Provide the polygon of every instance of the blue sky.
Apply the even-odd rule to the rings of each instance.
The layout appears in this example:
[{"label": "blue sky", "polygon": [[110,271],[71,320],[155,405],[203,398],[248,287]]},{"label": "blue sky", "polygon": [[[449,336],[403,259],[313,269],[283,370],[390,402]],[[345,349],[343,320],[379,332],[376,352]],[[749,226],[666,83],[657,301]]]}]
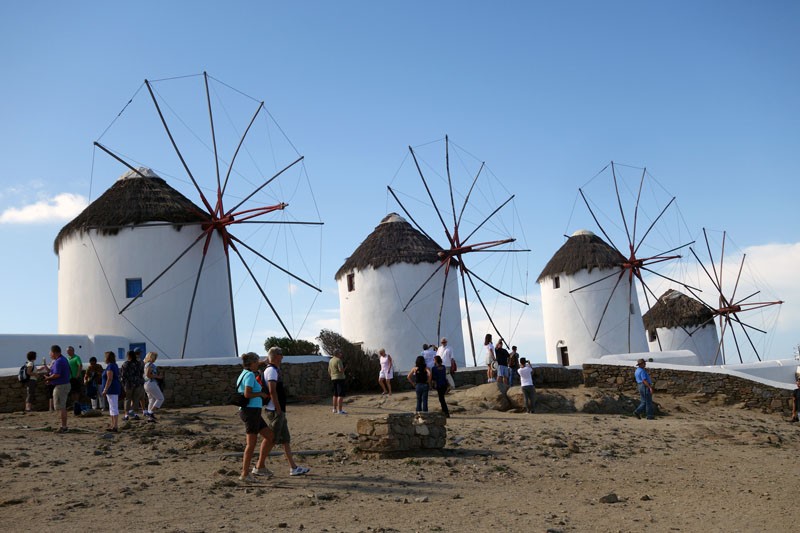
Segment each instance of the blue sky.
[{"label": "blue sky", "polygon": [[[690,238],[702,237],[702,227],[729,234],[729,249],[745,250],[765,293],[785,300],[767,343],[770,358],[789,356],[800,341],[800,282],[795,274],[800,255],[797,209],[800,185],[800,6],[795,2],[420,2],[142,2],[127,6],[98,2],[14,2],[0,5],[0,62],[5,81],[0,87],[0,242],[7,255],[0,268],[6,302],[0,315],[2,333],[44,333],[56,331],[57,260],[51,245],[58,230],[119,174],[92,178],[93,143],[144,80],[205,72],[262,100],[301,154],[324,222],[321,276],[322,291],[300,337],[313,338],[322,326],[338,329],[338,300],[333,274],[386,213],[398,209],[385,192],[410,146],[449,137],[482,160],[515,197],[531,253],[527,264],[532,281],[563,241],[563,234],[592,225],[576,194],[610,160],[646,169],[676,199]],[[531,281],[519,351],[541,361],[544,349],[537,286]],[[257,347],[269,321],[239,332],[240,342]],[[615,201],[593,180],[598,204]]]}]

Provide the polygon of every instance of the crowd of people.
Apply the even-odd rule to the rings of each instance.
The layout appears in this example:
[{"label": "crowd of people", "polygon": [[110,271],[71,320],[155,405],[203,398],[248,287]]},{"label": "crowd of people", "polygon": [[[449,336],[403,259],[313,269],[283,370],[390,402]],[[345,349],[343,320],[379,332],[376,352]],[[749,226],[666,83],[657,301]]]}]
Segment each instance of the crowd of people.
[{"label": "crowd of people", "polygon": [[[43,358],[42,365],[36,366],[37,354],[33,351],[27,353],[25,368],[25,412],[33,411],[40,381],[44,384],[49,402],[49,410],[57,413],[60,433],[68,433],[68,404],[71,400],[72,413],[78,417],[89,410],[108,411],[110,422],[105,431],[119,432],[119,413],[121,400],[125,413],[122,420],[138,420],[137,407],[149,422],[156,422],[155,412],[164,402],[162,387],[164,376],[155,363],[159,354],[149,351],[143,362],[139,360],[140,351],[128,351],[126,361],[119,368],[113,351],[104,352],[104,367],[98,363],[97,358],[91,357],[86,368],[73,346],[68,346],[66,356],[59,345],[52,345],[49,352],[50,362]],[[88,405],[80,402],[84,397],[90,400]]]}]

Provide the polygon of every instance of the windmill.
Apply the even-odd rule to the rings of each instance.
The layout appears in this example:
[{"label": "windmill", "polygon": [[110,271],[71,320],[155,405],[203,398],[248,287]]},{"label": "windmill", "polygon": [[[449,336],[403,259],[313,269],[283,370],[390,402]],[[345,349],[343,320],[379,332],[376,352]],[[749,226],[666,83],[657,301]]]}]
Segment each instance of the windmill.
[{"label": "windmill", "polygon": [[[506,190],[485,164],[446,137],[442,139],[409,149],[407,156],[387,189],[410,223],[421,233],[440,247],[439,264],[402,305],[405,311],[416,305],[434,305],[438,307],[436,337],[441,337],[442,317],[450,275],[460,278],[463,302],[463,316],[469,333],[473,364],[477,364],[473,331],[477,319],[483,328],[490,329],[510,343],[517,331],[527,300],[527,248],[514,201],[515,196]],[[436,301],[421,301],[424,293],[432,290],[432,283],[441,283]],[[501,323],[500,315],[507,319]]]},{"label": "windmill", "polygon": [[751,282],[745,286],[743,275],[747,273],[746,262],[747,254],[742,253],[738,261],[726,261],[727,232],[722,231],[719,256],[715,259],[707,230],[703,227],[703,235],[708,258],[708,267],[693,248],[689,249],[712,286],[711,292],[717,294],[716,302],[704,301],[696,292],[692,291],[693,295],[707,308],[711,315],[704,323],[697,326],[697,330],[708,323],[716,321],[719,329],[719,341],[713,357],[713,365],[721,360],[724,365],[727,361],[727,352],[734,350],[741,364],[745,361],[743,354],[750,350],[760,362],[761,356],[753,338],[757,334],[766,335],[768,331],[767,320],[762,320],[757,327],[751,318],[755,318],[756,311],[779,307],[784,301],[770,299],[764,300],[759,295],[763,292]]},{"label": "windmill", "polygon": [[[586,325],[593,339],[597,340],[606,321],[611,304],[621,292],[625,294],[628,309],[626,331],[628,352],[632,351],[634,344],[641,346],[641,314],[633,311],[639,307],[637,285],[641,286],[647,308],[658,301],[657,288],[651,284],[664,282],[690,289],[698,290],[660,271],[657,265],[681,259],[681,251],[695,242],[682,242],[682,235],[688,233],[676,204],[676,198],[667,192],[646,169],[624,165],[611,161],[586,184],[579,189],[579,195],[600,232],[611,247],[619,253],[620,258],[617,268],[608,270],[606,274],[585,284],[570,288],[570,294],[596,289],[602,284],[614,282],[604,297],[599,290],[597,295],[606,299],[599,316]],[[594,182],[602,182],[596,192],[607,195],[604,204],[614,206],[609,213],[605,211],[603,205],[589,195],[587,187]],[[613,195],[608,196],[608,190],[613,190]]]},{"label": "windmill", "polygon": [[[208,328],[218,327],[231,342],[226,348],[214,348],[227,354],[238,354],[237,325],[233,301],[250,304],[255,328],[262,305],[266,305],[274,323],[291,339],[300,331],[318,293],[319,267],[315,273],[312,256],[320,252],[311,242],[321,242],[321,222],[302,158],[263,103],[205,73],[161,80],[146,80],[96,142],[92,179],[127,171],[123,178],[139,192],[128,198],[148,205],[119,222],[113,217],[80,216],[58,236],[57,249],[74,237],[87,237],[83,245],[90,253],[74,252],[81,265],[105,278],[94,285],[108,285],[108,299],[93,293],[93,310],[82,318],[68,319],[64,329],[88,330],[100,323],[111,332],[145,340],[168,356],[186,357],[201,348],[191,339],[209,336]],[[120,264],[119,258],[130,252],[126,263],[140,263],[148,274],[134,279],[133,292],[119,294],[118,273],[134,268],[129,264]],[[64,315],[79,301],[85,301],[86,284],[75,284],[75,289],[65,288]],[[150,203],[158,203],[160,198],[140,198],[156,184],[155,196],[169,194],[172,212],[153,214]],[[133,233],[138,237],[112,252],[107,237],[129,238]],[[309,293],[302,305],[286,298],[304,291]],[[174,330],[179,340],[169,336],[163,330]],[[59,316],[63,313],[60,281]],[[132,252],[124,248],[134,242],[137,249]],[[243,289],[246,279],[255,290]],[[176,192],[165,181],[186,192]],[[119,319],[106,319],[113,312]]]}]

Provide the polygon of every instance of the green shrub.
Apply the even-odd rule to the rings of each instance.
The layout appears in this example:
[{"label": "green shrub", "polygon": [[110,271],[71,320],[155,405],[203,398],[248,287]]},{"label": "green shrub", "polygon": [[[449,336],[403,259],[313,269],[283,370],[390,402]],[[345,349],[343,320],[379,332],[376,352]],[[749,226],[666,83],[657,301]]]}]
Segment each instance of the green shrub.
[{"label": "green shrub", "polygon": [[333,354],[337,349],[341,351],[346,376],[345,381],[348,391],[369,391],[378,389],[377,379],[380,369],[380,365],[377,354],[366,354],[360,346],[352,343],[338,333],[328,330],[322,330],[318,338],[324,351],[329,354]]},{"label": "green shrub", "polygon": [[270,347],[276,346],[282,349],[284,356],[303,355],[315,355],[319,354],[319,345],[300,339],[292,340],[287,337],[273,337],[268,338],[265,342],[265,351],[268,351]]}]

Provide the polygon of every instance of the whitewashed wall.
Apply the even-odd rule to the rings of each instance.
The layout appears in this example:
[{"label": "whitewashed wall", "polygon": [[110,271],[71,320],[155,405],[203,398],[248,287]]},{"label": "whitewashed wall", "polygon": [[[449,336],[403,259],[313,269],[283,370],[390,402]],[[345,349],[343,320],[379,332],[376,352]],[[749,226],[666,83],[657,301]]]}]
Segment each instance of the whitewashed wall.
[{"label": "whitewashed wall", "polygon": [[[586,360],[609,354],[632,352],[646,352],[648,348],[637,295],[632,293],[633,314],[630,313],[627,284],[624,278],[612,297],[601,323],[600,319],[618,276],[613,276],[603,281],[570,294],[570,290],[585,286],[606,276],[612,272],[607,269],[602,270],[594,268],[590,274],[586,269],[569,276],[559,275],[560,288],[554,288],[553,277],[546,277],[540,284],[547,359],[547,363],[560,363],[557,346],[562,343],[567,346],[570,365],[580,364]],[[597,325],[601,324],[596,340],[593,339]],[[631,330],[629,347],[629,322]]]},{"label": "whitewashed wall", "polygon": [[657,328],[656,332],[659,340],[648,341],[650,352],[681,350],[689,350],[698,356],[701,365],[722,364],[721,354],[715,364],[714,359],[718,349],[718,339],[716,327],[713,323],[698,329],[694,326],[685,329],[679,328]]},{"label": "whitewashed wall", "polygon": [[[384,348],[393,356],[397,370],[410,370],[424,343],[438,345],[437,326],[444,275],[443,269],[427,284],[404,313],[403,308],[415,292],[436,268],[437,264],[422,263],[415,265],[401,263],[376,269],[369,267],[365,270],[354,272],[355,291],[348,292],[346,274],[338,281],[342,335],[352,342],[361,342],[365,348],[375,349]],[[464,345],[459,304],[458,278],[455,272],[451,272],[448,279],[442,316],[441,335],[448,339],[448,344],[453,350],[459,367],[465,367]]]},{"label": "whitewashed wall", "polygon": [[[180,357],[190,301],[202,254],[203,239],[121,316],[117,313],[131,300],[126,297],[126,278],[141,278],[143,288],[166,268],[199,234],[200,226],[185,226],[178,232],[171,226],[122,228],[117,235],[103,236],[94,231],[74,235],[64,241],[59,254],[58,293],[58,330],[60,334],[101,334],[125,337],[132,342],[146,343],[147,348],[169,358]],[[186,353],[186,357],[215,357],[235,355],[226,262],[217,234],[205,262],[194,306]]]}]

